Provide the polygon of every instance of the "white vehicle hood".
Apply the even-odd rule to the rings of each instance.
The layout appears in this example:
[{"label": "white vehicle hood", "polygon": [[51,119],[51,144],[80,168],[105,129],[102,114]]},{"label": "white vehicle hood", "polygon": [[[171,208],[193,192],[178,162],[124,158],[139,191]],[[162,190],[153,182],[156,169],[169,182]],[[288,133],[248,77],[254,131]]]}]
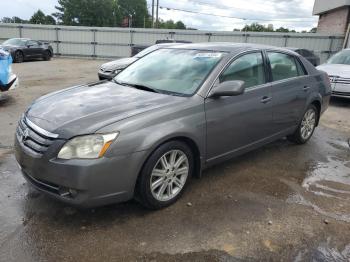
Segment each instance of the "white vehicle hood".
[{"label": "white vehicle hood", "polygon": [[337,76],[345,78],[350,78],[350,65],[336,64],[324,64],[317,67],[318,70],[325,71],[328,75],[333,76]]}]

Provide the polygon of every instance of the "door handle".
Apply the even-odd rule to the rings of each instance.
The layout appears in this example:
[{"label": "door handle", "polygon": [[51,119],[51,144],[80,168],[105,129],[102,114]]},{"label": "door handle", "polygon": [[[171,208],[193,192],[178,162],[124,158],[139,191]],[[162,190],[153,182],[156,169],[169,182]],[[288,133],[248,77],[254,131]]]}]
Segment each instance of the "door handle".
[{"label": "door handle", "polygon": [[308,86],[304,86],[303,89],[305,92],[309,90],[311,88]]},{"label": "door handle", "polygon": [[265,96],[261,99],[261,103],[265,103],[263,104],[269,103],[272,99],[272,97]]}]

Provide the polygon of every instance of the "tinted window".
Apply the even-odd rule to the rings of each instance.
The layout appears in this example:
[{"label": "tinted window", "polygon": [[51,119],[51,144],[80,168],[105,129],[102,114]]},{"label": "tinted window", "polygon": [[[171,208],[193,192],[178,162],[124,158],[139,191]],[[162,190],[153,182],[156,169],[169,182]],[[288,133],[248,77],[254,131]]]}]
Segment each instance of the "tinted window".
[{"label": "tinted window", "polygon": [[303,56],[308,57],[312,57],[313,55],[313,53],[311,51],[307,50],[302,50]]},{"label": "tinted window", "polygon": [[244,81],[245,83],[244,87],[247,88],[254,86],[260,85],[265,83],[265,74],[263,60],[261,53],[252,53],[250,54],[244,55],[240,57],[234,61],[232,63],[224,72],[220,77],[220,82],[239,80]]},{"label": "tinted window", "polygon": [[193,95],[202,84],[210,73],[216,66],[225,54],[221,52],[211,52],[198,50],[166,49],[159,49],[143,57],[128,67],[126,69],[116,76],[115,81],[127,85],[143,85],[155,89],[160,92],[177,95]]},{"label": "tinted window", "polygon": [[[300,76],[299,75],[298,69],[295,58],[293,56],[281,53],[268,52],[268,57],[270,61],[273,80],[273,81],[277,81],[290,78],[296,77]],[[302,75],[302,70],[301,73]]]},{"label": "tinted window", "polygon": [[29,46],[35,47],[39,46],[39,43],[36,41],[31,40],[27,42],[26,45],[31,45]]}]

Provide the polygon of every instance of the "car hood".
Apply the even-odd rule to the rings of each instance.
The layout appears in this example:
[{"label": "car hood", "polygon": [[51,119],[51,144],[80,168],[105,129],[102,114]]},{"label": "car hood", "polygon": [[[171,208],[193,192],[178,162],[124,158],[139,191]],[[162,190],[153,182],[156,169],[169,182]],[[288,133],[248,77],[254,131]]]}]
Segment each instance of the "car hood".
[{"label": "car hood", "polygon": [[35,101],[27,110],[26,115],[34,124],[45,130],[59,135],[59,137],[68,139],[74,136],[85,134],[90,134],[95,132],[103,127],[127,118],[167,106],[183,102],[184,97],[178,97],[135,89],[130,87],[122,86],[112,82],[98,82],[100,83],[89,85],[79,86],[56,92],[45,96]]},{"label": "car hood", "polygon": [[105,71],[107,70],[109,71],[113,71],[119,69],[123,69],[127,67],[129,65],[137,60],[137,58],[131,57],[129,58],[125,58],[109,62],[102,65],[101,68],[102,69]]},{"label": "car hood", "polygon": [[328,75],[333,76],[339,76],[341,77],[350,78],[350,65],[336,64],[324,64],[317,67],[318,70],[325,71]]},{"label": "car hood", "polygon": [[7,51],[18,48],[18,46],[10,45],[0,45],[0,49],[1,48],[6,51]]}]

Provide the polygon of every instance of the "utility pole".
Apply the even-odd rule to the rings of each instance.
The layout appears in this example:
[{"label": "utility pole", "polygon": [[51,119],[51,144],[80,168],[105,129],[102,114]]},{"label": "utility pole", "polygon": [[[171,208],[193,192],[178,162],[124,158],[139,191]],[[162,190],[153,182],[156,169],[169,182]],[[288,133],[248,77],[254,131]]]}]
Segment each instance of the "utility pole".
[{"label": "utility pole", "polygon": [[154,0],[152,0],[152,28],[154,28]]},{"label": "utility pole", "polygon": [[158,29],[159,25],[159,0],[157,0],[157,4],[156,15],[156,26]]}]

